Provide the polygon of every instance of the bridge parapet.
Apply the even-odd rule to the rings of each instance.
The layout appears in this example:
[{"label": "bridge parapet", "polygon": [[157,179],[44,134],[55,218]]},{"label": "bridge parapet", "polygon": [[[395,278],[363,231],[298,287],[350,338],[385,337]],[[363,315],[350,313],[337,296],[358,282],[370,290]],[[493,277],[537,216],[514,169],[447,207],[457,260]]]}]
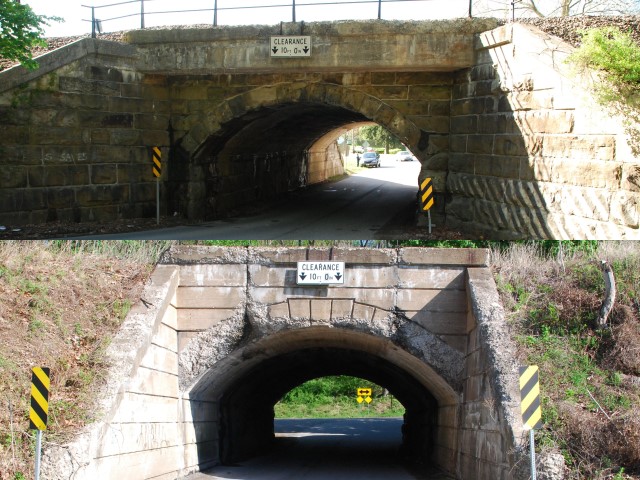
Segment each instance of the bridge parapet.
[{"label": "bridge parapet", "polygon": [[[271,72],[276,71],[281,73],[337,71],[342,72],[383,71],[452,71],[471,66],[474,62],[474,39],[477,34],[497,26],[496,19],[467,19],[411,22],[397,21],[357,21],[298,23],[284,23],[278,26],[217,27],[204,29],[138,30],[127,33],[127,41],[137,46],[140,55],[139,66],[142,71],[187,74],[196,74],[226,72],[243,73]],[[270,56],[270,37],[278,35],[303,35],[311,37],[311,56],[302,58],[280,58]]]}]

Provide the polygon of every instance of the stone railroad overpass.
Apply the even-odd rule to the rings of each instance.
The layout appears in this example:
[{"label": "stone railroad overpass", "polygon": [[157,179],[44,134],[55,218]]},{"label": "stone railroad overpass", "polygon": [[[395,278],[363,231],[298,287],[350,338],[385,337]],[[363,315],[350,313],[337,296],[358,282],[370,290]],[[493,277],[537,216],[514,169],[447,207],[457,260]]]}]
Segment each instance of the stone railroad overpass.
[{"label": "stone railroad overpass", "polygon": [[[0,73],[0,221],[5,224],[103,220],[155,215],[155,182],[150,168],[151,146],[161,146],[164,163],[162,178],[162,212],[179,212],[191,219],[214,219],[246,206],[264,203],[285,193],[342,172],[342,162],[335,139],[357,125],[379,124],[398,137],[422,162],[419,181],[431,176],[436,193],[435,220],[454,229],[491,238],[640,238],[640,159],[632,151],[621,119],[605,111],[588,95],[589,76],[569,74],[565,60],[572,47],[532,27],[516,24],[500,26],[490,18],[431,22],[354,21],[266,26],[134,31],[127,33],[125,44],[87,38],[40,57],[41,69],[29,73],[19,66]],[[311,36],[312,56],[303,58],[271,58],[269,37],[282,34]]]},{"label": "stone railroad overpass", "polygon": [[[405,407],[402,450],[425,467],[437,466],[459,479],[515,479],[514,464],[526,435],[522,431],[519,409],[518,366],[485,250],[451,249],[228,248],[191,246],[169,250],[155,270],[139,304],[135,305],[105,355],[111,367],[96,416],[99,420],[71,445],[47,447],[42,468],[46,479],[145,478],[169,479],[221,463],[233,463],[265,452],[273,440],[274,404],[290,389],[310,379],[328,375],[351,375],[370,380],[389,389]],[[328,260],[345,262],[344,285],[302,286],[296,284],[296,261]]]}]

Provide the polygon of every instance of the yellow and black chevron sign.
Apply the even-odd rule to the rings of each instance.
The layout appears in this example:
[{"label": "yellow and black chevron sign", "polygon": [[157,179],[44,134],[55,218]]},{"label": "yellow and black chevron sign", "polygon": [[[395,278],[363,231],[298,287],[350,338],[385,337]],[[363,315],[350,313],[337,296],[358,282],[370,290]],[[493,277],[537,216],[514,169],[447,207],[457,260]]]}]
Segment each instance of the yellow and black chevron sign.
[{"label": "yellow and black chevron sign", "polygon": [[530,429],[538,429],[542,428],[541,417],[540,390],[539,383],[538,366],[534,365],[532,366],[520,367],[520,375],[521,409],[524,426]]},{"label": "yellow and black chevron sign", "polygon": [[152,169],[154,176],[159,178],[161,176],[162,166],[161,159],[162,155],[161,151],[159,147],[152,147],[152,155],[153,165]]},{"label": "yellow and black chevron sign", "polygon": [[48,413],[48,401],[50,385],[50,369],[43,367],[34,367],[32,370],[31,397],[30,416],[30,429],[39,430],[46,430]]},{"label": "yellow and black chevron sign", "polygon": [[424,211],[428,211],[433,205],[434,201],[433,194],[432,179],[428,177],[422,181],[420,187],[420,191],[421,209]]}]

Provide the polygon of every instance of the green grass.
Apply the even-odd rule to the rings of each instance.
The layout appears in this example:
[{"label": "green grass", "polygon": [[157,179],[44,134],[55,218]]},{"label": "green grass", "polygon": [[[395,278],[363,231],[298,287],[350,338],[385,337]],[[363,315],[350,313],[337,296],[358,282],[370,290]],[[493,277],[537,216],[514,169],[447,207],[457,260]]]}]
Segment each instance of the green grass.
[{"label": "green grass", "polygon": [[[404,415],[404,407],[390,394],[385,394],[384,388],[373,383],[355,377],[343,376],[330,376],[311,380],[289,391],[275,406],[275,412],[276,418],[346,418],[369,417],[395,417]],[[372,403],[358,402],[356,392],[358,388],[372,388]]]}]

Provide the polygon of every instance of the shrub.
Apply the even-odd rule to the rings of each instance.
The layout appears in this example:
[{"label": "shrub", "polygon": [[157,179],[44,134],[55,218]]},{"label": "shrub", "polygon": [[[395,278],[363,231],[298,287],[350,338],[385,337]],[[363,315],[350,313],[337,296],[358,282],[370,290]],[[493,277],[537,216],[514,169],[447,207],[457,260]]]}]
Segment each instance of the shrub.
[{"label": "shrub", "polygon": [[629,144],[635,155],[640,154],[640,129],[638,125],[640,121],[640,46],[633,39],[630,33],[623,32],[615,27],[602,27],[580,32],[582,36],[582,45],[569,57],[569,61],[582,69],[589,68],[595,69],[602,73],[601,79],[593,83],[592,87],[600,104],[610,107],[616,113],[622,116],[629,139]]},{"label": "shrub", "polygon": [[607,79],[617,86],[625,85],[638,91],[640,87],[640,46],[636,44],[630,34],[621,31],[615,27],[602,27],[589,30],[581,30],[582,46],[571,56],[571,60],[580,66],[594,68],[606,73]]}]

